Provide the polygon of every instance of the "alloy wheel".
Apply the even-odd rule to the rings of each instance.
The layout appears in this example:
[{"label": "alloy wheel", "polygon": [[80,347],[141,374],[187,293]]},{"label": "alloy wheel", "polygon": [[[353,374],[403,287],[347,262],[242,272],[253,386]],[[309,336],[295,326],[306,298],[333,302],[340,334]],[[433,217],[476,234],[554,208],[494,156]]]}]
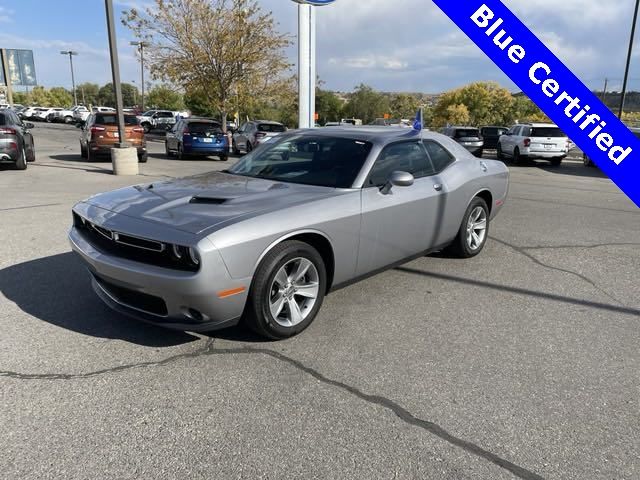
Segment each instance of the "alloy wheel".
[{"label": "alloy wheel", "polygon": [[287,262],[279,269],[272,282],[269,292],[269,308],[274,321],[284,327],[293,327],[304,321],[313,309],[319,295],[319,275],[316,266],[306,258],[298,257]]},{"label": "alloy wheel", "polygon": [[479,249],[483,244],[486,238],[487,226],[487,214],[484,208],[480,206],[478,206],[471,211],[467,225],[467,245],[470,250],[475,251]]}]

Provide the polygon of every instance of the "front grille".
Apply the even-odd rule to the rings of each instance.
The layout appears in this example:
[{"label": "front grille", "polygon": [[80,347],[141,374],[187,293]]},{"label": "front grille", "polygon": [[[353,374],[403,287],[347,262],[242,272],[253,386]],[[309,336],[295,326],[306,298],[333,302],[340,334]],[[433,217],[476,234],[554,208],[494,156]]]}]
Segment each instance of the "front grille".
[{"label": "front grille", "polygon": [[97,282],[115,301],[123,305],[158,316],[167,316],[168,312],[166,304],[162,298],[139,292],[115,285],[94,274],[94,277]]},{"label": "front grille", "polygon": [[73,219],[75,228],[84,238],[88,243],[101,252],[121,258],[152,265],[177,270],[193,272],[198,271],[199,266],[184,260],[189,255],[183,256],[181,260],[172,255],[169,246],[164,243],[117,232],[112,231],[103,227],[96,225],[73,212]]}]

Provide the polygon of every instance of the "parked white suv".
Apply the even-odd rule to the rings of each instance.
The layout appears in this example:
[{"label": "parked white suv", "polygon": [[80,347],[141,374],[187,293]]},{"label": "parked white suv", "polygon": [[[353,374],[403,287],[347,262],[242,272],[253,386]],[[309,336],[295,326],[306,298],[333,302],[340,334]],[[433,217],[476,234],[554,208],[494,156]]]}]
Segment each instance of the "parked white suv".
[{"label": "parked white suv", "polygon": [[499,138],[497,146],[497,157],[502,160],[509,156],[515,165],[523,159],[537,159],[548,160],[554,166],[559,166],[568,153],[570,142],[568,138],[556,124],[533,123],[529,124],[514,125],[508,132]]}]

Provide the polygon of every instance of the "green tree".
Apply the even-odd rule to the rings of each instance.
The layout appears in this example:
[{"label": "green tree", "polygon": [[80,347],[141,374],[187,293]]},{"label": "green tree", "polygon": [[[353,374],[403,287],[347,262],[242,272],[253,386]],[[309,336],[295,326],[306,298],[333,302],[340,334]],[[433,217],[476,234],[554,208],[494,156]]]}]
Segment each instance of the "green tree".
[{"label": "green tree", "polygon": [[243,102],[270,97],[279,88],[290,66],[286,59],[285,50],[291,43],[288,35],[279,33],[272,13],[263,11],[256,0],[155,0],[154,6],[143,10],[131,9],[123,15],[123,24],[129,27],[137,37],[149,44],[146,50],[149,67],[154,78],[165,80],[180,86],[187,92],[197,92],[199,102],[206,102],[208,111],[219,112],[225,129],[227,115],[239,109]]},{"label": "green tree", "polygon": [[349,117],[361,119],[365,125],[372,122],[377,118],[383,117],[389,110],[389,101],[388,97],[381,93],[376,91],[371,87],[364,84],[360,84],[355,88],[354,92],[349,95],[349,99],[344,108],[344,114]]},{"label": "green tree", "polygon": [[29,105],[29,95],[25,92],[14,92],[13,95],[13,100],[15,104],[28,105]]},{"label": "green tree", "polygon": [[[513,122],[513,96],[508,90],[493,82],[477,82],[446,93],[441,96],[434,110],[433,126],[441,126],[454,123],[466,123],[477,126],[482,125],[507,125]],[[468,118],[466,122],[459,122],[463,112],[459,105],[464,105],[468,112]],[[451,119],[450,115],[457,116]]]},{"label": "green tree", "polygon": [[316,112],[318,115],[318,122],[323,125],[328,122],[332,121],[333,122],[339,121],[342,117],[343,103],[338,96],[332,92],[316,88]]},{"label": "green tree", "polygon": [[177,111],[183,110],[185,105],[184,104],[183,95],[170,87],[170,86],[163,84],[154,87],[147,93],[146,104],[151,108],[163,109]]},{"label": "green tree", "polygon": [[62,87],[53,87],[47,92],[48,98],[48,102],[49,106],[54,107],[71,107],[73,104],[73,97],[71,92]]},{"label": "green tree", "polygon": [[[99,89],[98,94],[98,102],[103,106],[116,108],[116,104],[113,83],[108,83]],[[139,97],[139,93],[136,86],[126,83],[121,84],[123,101],[124,107],[130,107],[136,105]]]},{"label": "green tree", "polygon": [[49,101],[49,97],[48,92],[44,87],[40,86],[35,86],[28,95],[30,99],[28,103],[30,104],[44,106],[48,106]]},{"label": "green tree", "polygon": [[100,88],[98,84],[87,82],[80,84],[76,87],[77,91],[78,101],[83,103],[88,106],[91,105],[97,105],[99,102],[99,90]]},{"label": "green tree", "polygon": [[390,103],[390,110],[389,112],[392,118],[403,119],[410,119],[414,118],[417,111],[420,106],[420,101],[415,96],[408,94],[395,94],[391,96]]}]

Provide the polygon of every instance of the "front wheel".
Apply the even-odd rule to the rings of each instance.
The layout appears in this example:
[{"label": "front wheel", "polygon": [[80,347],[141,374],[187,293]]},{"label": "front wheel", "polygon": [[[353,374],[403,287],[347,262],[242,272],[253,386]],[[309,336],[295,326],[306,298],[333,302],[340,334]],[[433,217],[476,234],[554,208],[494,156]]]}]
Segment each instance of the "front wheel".
[{"label": "front wheel", "polygon": [[285,241],[272,249],[263,259],[254,276],[244,317],[246,324],[257,333],[271,339],[281,339],[293,336],[301,332],[311,324],[321,307],[326,290],[327,279],[324,261],[316,249],[306,243],[298,241]]},{"label": "front wheel", "polygon": [[473,199],[466,211],[461,225],[458,234],[452,243],[447,249],[448,252],[460,258],[470,258],[479,254],[485,246],[488,237],[489,229],[489,211],[486,203],[480,196]]},{"label": "front wheel", "polygon": [[505,158],[502,148],[501,144],[498,144],[497,147],[497,158],[500,160],[504,160]]}]

